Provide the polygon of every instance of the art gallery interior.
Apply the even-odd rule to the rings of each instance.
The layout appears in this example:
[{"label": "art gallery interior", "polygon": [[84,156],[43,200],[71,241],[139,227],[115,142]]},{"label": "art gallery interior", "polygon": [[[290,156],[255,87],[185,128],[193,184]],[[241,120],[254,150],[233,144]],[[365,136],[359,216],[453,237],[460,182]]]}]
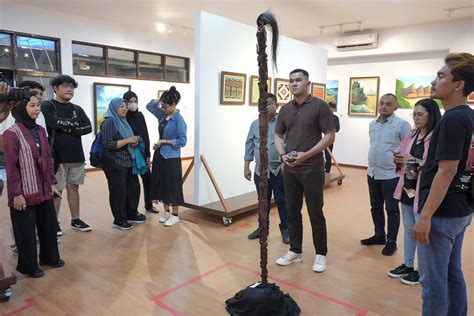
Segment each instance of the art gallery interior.
[{"label": "art gallery interior", "polygon": [[[328,270],[321,274],[314,273],[310,266],[314,256],[309,219],[303,207],[305,261],[301,264],[285,267],[277,266],[274,261],[289,249],[281,242],[276,207],[271,208],[268,249],[269,278],[296,300],[304,315],[417,315],[421,313],[421,286],[407,286],[386,276],[387,271],[403,262],[403,229],[400,227],[398,251],[391,257],[381,256],[381,248],[360,246],[359,240],[370,235],[373,228],[366,177],[370,122],[376,117],[375,100],[382,94],[395,93],[404,100],[395,114],[412,124],[413,101],[426,96],[426,90],[449,52],[474,52],[474,4],[471,0],[433,1],[420,0],[382,1],[277,1],[265,0],[243,1],[114,1],[0,0],[0,74],[9,81],[38,80],[46,87],[47,98],[54,97],[48,80],[61,73],[73,76],[79,82],[72,102],[81,106],[93,123],[101,113],[99,107],[103,91],[134,91],[139,97],[139,108],[144,114],[152,141],[159,138],[157,119],[144,108],[146,104],[174,84],[183,97],[178,107],[187,124],[187,144],[182,150],[185,204],[180,213],[182,223],[167,229],[158,223],[158,215],[148,214],[147,223],[127,232],[112,229],[107,185],[104,173],[91,167],[88,160],[85,184],[81,186],[81,212],[94,229],[86,234],[65,228],[59,247],[66,264],[64,268],[45,271],[46,277],[36,280],[17,274],[10,301],[0,304],[0,313],[13,315],[226,315],[224,301],[241,289],[259,280],[259,243],[246,238],[258,225],[255,185],[243,178],[245,141],[250,124],[258,117],[258,107],[252,104],[252,76],[258,76],[255,21],[258,15],[268,9],[274,13],[279,23],[281,37],[276,68],[269,63],[270,92],[286,80],[294,68],[305,68],[309,73],[315,92],[336,102],[341,129],[337,134],[333,152],[344,178],[340,183],[332,182],[325,187],[324,208],[328,229]],[[0,251],[12,271],[17,259],[11,252],[10,218],[5,190],[0,202]],[[471,229],[466,232],[463,251],[463,263],[470,307],[474,303],[474,236]],[[227,73],[244,75],[244,92],[241,103],[227,104],[222,100],[223,76]],[[365,86],[365,94],[374,100],[361,112],[355,108],[355,83]],[[94,138],[93,132],[81,138],[87,158]],[[64,200],[59,220],[66,224],[70,219],[67,204]]]}]

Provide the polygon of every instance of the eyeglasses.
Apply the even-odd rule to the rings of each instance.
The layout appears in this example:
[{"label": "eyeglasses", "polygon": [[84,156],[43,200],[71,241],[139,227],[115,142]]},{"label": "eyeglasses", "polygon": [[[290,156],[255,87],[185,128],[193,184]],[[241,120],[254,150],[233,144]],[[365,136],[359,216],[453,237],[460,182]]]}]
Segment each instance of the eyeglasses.
[{"label": "eyeglasses", "polygon": [[410,115],[414,118],[421,118],[427,115],[429,114],[425,112],[426,113],[420,112],[414,112]]}]

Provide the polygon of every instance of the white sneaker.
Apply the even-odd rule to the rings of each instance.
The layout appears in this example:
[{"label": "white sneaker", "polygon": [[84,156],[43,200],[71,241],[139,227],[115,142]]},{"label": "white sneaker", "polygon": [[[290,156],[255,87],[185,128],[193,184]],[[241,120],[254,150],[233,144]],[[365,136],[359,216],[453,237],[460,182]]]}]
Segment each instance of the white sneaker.
[{"label": "white sneaker", "polygon": [[159,222],[160,223],[164,223],[169,219],[171,215],[170,212],[165,212],[161,217],[160,215]]},{"label": "white sneaker", "polygon": [[178,216],[173,215],[172,214],[164,224],[164,226],[168,226],[166,227],[172,226],[180,222],[180,220]]},{"label": "white sneaker", "polygon": [[327,261],[326,256],[322,255],[316,255],[316,257],[312,268],[314,272],[316,272],[320,273],[325,271],[327,266]]},{"label": "white sneaker", "polygon": [[286,266],[292,263],[300,262],[303,261],[303,257],[302,254],[300,254],[290,251],[288,251],[285,255],[279,258],[276,262],[279,265]]}]

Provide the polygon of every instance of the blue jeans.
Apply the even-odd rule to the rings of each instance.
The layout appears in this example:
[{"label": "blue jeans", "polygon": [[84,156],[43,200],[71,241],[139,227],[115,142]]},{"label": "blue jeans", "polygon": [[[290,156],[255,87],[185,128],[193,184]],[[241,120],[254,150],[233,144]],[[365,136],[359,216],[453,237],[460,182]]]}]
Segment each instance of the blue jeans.
[{"label": "blue jeans", "polygon": [[375,236],[385,236],[385,225],[384,202],[388,217],[387,224],[387,240],[390,241],[396,242],[400,223],[400,213],[398,205],[398,200],[394,199],[393,195],[399,180],[399,177],[386,180],[377,180],[367,175],[369,191],[372,217],[375,228]]},{"label": "blue jeans", "polygon": [[[283,178],[281,170],[277,176],[273,175],[270,171],[270,177],[268,180],[268,196],[267,223],[267,227],[269,227],[269,212],[271,207],[271,203],[272,191],[273,193],[274,199],[277,205],[280,221],[279,229],[287,229],[287,216],[285,195],[284,188]],[[259,186],[260,182],[260,177],[256,174],[254,174],[254,181],[257,191],[259,197],[260,195],[260,190]]]},{"label": "blue jeans", "polygon": [[466,286],[461,266],[461,256],[462,244],[466,227],[470,224],[472,218],[472,214],[467,216],[455,218],[439,217],[432,217],[431,224],[431,229],[429,235],[429,244],[418,244],[418,254],[420,277],[420,282],[423,288],[422,293],[423,303],[422,316],[443,315],[467,315],[467,297]]},{"label": "blue jeans", "polygon": [[413,206],[406,205],[400,202],[403,221],[404,229],[404,262],[405,266],[409,267],[414,268],[414,260],[417,246],[417,242],[412,238],[412,234],[413,228],[415,224],[419,217],[419,213],[413,213]]}]

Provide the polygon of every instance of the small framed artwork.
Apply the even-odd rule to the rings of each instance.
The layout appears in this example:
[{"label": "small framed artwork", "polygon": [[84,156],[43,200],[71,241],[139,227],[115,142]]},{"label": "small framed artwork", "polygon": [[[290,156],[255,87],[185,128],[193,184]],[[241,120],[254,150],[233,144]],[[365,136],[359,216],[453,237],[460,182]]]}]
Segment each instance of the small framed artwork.
[{"label": "small framed artwork", "polygon": [[336,110],[337,112],[338,96],[338,80],[327,80],[326,89],[326,97],[325,99],[328,104],[331,103],[335,104],[336,106]]},{"label": "small framed artwork", "polygon": [[95,133],[98,133],[100,129],[100,125],[104,119],[104,115],[105,115],[108,109],[110,101],[114,98],[123,98],[124,93],[131,90],[131,86],[129,85],[112,84],[104,83],[93,83],[94,95],[94,119]]},{"label": "small framed artwork", "polygon": [[470,103],[474,103],[474,92],[472,92],[468,95],[467,100],[467,102]]},{"label": "small framed artwork", "polygon": [[377,115],[377,111],[379,92],[379,85],[380,77],[350,77],[349,96],[348,116],[359,116],[374,117]]},{"label": "small framed artwork", "polygon": [[166,90],[158,90],[157,93],[157,100],[159,100],[165,91],[166,93]]},{"label": "small framed artwork", "polygon": [[289,80],[285,79],[277,78],[274,81],[274,94],[276,95],[277,101],[278,104],[281,105],[285,104],[292,100],[292,95],[290,91],[290,85]]},{"label": "small framed artwork", "polygon": [[247,74],[228,72],[222,71],[221,74],[220,100],[220,104],[225,105],[243,105],[245,102],[245,98],[246,80]]},{"label": "small framed artwork", "polygon": [[[259,82],[259,76],[252,75],[250,81],[250,99],[249,104],[252,105],[258,105],[259,96],[260,92],[258,84]],[[267,83],[268,89],[267,87],[267,92],[271,92],[271,82],[272,82],[271,78],[268,78]]]},{"label": "small framed artwork", "polygon": [[311,92],[312,96],[316,97],[320,99],[325,100],[326,90],[326,84],[320,83],[312,83],[311,88]]}]

